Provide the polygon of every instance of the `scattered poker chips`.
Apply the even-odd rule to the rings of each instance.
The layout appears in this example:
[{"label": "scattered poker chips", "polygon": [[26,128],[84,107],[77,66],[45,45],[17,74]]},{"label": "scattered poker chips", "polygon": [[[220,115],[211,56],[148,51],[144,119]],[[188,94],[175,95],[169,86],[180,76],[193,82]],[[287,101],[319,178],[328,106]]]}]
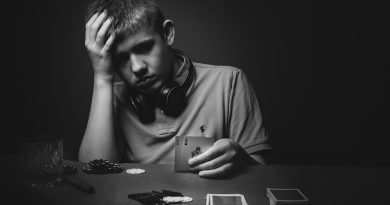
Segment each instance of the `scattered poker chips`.
[{"label": "scattered poker chips", "polygon": [[191,197],[185,196],[166,196],[168,197],[164,197],[162,200],[166,203],[170,204],[171,203],[182,203],[191,202],[193,199]]},{"label": "scattered poker chips", "polygon": [[118,163],[111,162],[108,160],[100,159],[96,159],[88,162],[88,164],[82,167],[82,171],[85,173],[90,174],[101,174],[118,173],[122,172],[124,169],[123,165],[122,165]]},{"label": "scattered poker chips", "polygon": [[66,174],[72,175],[76,173],[77,173],[77,168],[73,166],[67,165],[65,166],[63,166],[63,172]]},{"label": "scattered poker chips", "polygon": [[140,174],[145,173],[145,170],[144,169],[134,168],[129,168],[131,169],[127,169],[126,172],[128,174]]},{"label": "scattered poker chips", "polygon": [[128,194],[128,197],[139,202],[143,204],[152,204],[157,205],[162,204],[162,202],[161,198],[163,197],[160,192],[151,191],[153,192],[140,193],[136,193]]},{"label": "scattered poker chips", "polygon": [[182,193],[174,191],[166,190],[162,189],[160,193],[165,196],[183,196]]},{"label": "scattered poker chips", "polygon": [[193,199],[191,197],[185,196],[183,197],[182,198],[182,202],[186,203],[187,202],[191,202]]},{"label": "scattered poker chips", "polygon": [[128,194],[128,197],[134,200],[138,201],[143,204],[163,205],[168,204],[176,204],[181,203],[190,202],[193,200],[192,198],[187,196],[183,196],[182,193],[168,190],[161,190],[160,192],[158,191],[154,191],[143,193],[136,193]]}]

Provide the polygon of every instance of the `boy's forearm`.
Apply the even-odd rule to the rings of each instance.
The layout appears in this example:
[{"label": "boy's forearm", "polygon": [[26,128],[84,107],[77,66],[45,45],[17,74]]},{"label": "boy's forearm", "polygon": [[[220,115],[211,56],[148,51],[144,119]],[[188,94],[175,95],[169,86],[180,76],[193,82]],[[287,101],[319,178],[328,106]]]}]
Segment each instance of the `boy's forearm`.
[{"label": "boy's forearm", "polygon": [[79,161],[86,162],[98,158],[102,158],[114,161],[118,161],[119,157],[116,149],[116,145],[114,133],[113,116],[113,84],[112,79],[106,78],[97,77],[95,76],[94,80],[94,84],[92,100],[90,112],[88,121],[85,133],[80,147],[79,154]]}]

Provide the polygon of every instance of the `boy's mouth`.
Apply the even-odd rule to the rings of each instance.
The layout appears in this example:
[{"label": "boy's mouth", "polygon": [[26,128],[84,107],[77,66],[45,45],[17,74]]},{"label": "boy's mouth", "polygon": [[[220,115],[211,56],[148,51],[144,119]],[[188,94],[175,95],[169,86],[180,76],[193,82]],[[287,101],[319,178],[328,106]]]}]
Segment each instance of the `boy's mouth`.
[{"label": "boy's mouth", "polygon": [[136,82],[136,87],[140,89],[145,89],[149,88],[155,83],[156,79],[156,78],[151,76],[148,76],[144,77],[140,79]]}]

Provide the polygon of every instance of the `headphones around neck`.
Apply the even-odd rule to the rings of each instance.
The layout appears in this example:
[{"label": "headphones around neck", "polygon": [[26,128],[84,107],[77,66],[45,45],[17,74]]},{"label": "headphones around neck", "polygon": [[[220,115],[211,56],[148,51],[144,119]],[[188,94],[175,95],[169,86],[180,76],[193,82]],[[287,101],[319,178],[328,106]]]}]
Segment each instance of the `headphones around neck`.
[{"label": "headphones around neck", "polygon": [[167,82],[160,90],[158,98],[158,102],[153,103],[153,99],[151,99],[144,95],[140,93],[133,92],[129,92],[130,103],[141,122],[146,123],[151,122],[155,120],[155,109],[154,109],[156,105],[162,110],[163,114],[168,116],[177,117],[183,111],[187,104],[186,93],[193,81],[195,73],[194,67],[191,61],[187,55],[183,52],[177,49],[173,49],[174,55],[180,57],[184,58],[183,66],[188,66],[188,74],[183,84],[180,85],[172,79]]}]

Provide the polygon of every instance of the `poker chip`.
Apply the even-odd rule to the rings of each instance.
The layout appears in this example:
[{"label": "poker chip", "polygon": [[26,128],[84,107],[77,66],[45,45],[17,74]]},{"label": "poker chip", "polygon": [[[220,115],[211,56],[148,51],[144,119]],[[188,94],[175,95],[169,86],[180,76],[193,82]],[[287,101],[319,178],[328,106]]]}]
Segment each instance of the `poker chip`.
[{"label": "poker chip", "polygon": [[122,172],[124,169],[123,165],[122,165],[118,163],[110,162],[109,160],[99,159],[89,161],[86,165],[82,167],[82,171],[85,173],[92,174],[101,174],[118,173]]},{"label": "poker chip", "polygon": [[140,174],[145,173],[145,170],[144,169],[134,168],[129,168],[131,169],[127,169],[126,172],[128,174]]},{"label": "poker chip", "polygon": [[77,168],[73,166],[67,165],[65,166],[63,166],[63,172],[67,174],[72,175],[76,173],[77,172]]},{"label": "poker chip", "polygon": [[141,203],[142,204],[154,204],[158,205],[177,204],[183,203],[192,201],[194,200],[190,197],[182,195],[182,193],[176,191],[166,190],[162,189],[161,191],[153,191],[141,193],[134,193],[128,194],[128,197]]},{"label": "poker chip", "polygon": [[185,196],[167,196],[162,199],[164,202],[169,204],[170,203],[182,203],[191,202],[193,199],[191,197]]},{"label": "poker chip", "polygon": [[164,202],[169,203],[177,203],[182,202],[182,197],[174,196],[176,197],[170,196],[166,196],[168,197],[164,197],[163,200]]},{"label": "poker chip", "polygon": [[193,199],[191,197],[185,196],[183,197],[182,198],[182,202],[191,202]]},{"label": "poker chip", "polygon": [[93,168],[88,165],[86,165],[82,167],[82,171],[85,173],[90,174],[94,173],[92,169]]}]

